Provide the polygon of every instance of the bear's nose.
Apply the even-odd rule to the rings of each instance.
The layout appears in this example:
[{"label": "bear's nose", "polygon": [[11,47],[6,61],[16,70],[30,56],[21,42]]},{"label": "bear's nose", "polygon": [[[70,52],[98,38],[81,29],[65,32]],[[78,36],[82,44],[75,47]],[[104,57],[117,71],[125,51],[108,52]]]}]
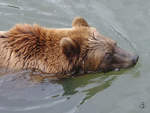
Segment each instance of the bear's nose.
[{"label": "bear's nose", "polygon": [[139,57],[140,56],[137,55],[133,56],[133,57],[132,61],[134,65],[136,64],[139,58]]}]

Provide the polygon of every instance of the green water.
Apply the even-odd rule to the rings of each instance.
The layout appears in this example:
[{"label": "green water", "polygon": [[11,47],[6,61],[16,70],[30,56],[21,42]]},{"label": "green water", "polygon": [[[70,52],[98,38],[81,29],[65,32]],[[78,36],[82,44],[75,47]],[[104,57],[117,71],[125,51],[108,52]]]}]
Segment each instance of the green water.
[{"label": "green water", "polygon": [[9,0],[0,0],[0,30],[7,30],[17,23],[27,23],[31,24],[36,23],[48,27],[54,27],[58,28],[71,27],[71,21],[76,16],[82,16],[88,21],[90,25],[95,27],[103,34],[110,37],[118,42],[121,47],[126,49],[139,55],[140,57],[138,64],[133,68],[125,70],[121,70],[120,72],[115,72],[91,74],[63,80],[59,81],[45,81],[44,83],[36,84],[28,81],[28,76],[30,72],[26,71],[23,71],[15,73],[9,73],[2,77],[0,77],[0,113],[150,113],[150,64],[149,60],[150,54],[150,17],[150,0],[73,0]]}]

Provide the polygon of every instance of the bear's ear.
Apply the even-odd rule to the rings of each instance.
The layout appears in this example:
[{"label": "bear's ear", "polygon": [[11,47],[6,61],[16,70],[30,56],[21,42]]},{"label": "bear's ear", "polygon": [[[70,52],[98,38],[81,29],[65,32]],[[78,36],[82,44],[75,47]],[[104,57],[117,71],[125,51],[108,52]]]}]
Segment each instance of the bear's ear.
[{"label": "bear's ear", "polygon": [[76,42],[69,38],[65,37],[66,38],[62,38],[60,42],[60,47],[62,48],[62,52],[67,56],[65,57],[72,57],[78,55],[79,55],[80,51],[80,47],[79,46]]},{"label": "bear's ear", "polygon": [[81,26],[89,27],[88,22],[87,24],[86,20],[81,17],[77,17],[73,19],[75,20],[72,21],[72,27],[76,27]]}]

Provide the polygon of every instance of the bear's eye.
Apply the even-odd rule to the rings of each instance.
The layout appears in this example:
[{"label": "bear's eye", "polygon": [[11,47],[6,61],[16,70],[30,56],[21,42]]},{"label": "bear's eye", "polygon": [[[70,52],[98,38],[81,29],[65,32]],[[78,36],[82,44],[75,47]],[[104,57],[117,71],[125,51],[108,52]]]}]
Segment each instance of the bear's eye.
[{"label": "bear's eye", "polygon": [[112,53],[106,53],[105,55],[105,59],[107,62],[111,62],[112,60]]}]

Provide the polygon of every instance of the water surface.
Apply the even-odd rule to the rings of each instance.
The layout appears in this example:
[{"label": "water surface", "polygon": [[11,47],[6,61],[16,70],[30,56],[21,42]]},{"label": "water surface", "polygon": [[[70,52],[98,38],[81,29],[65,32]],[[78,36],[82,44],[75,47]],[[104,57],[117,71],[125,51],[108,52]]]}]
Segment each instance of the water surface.
[{"label": "water surface", "polygon": [[150,113],[150,69],[149,71],[150,64],[149,60],[150,52],[150,23],[150,0],[73,0],[27,0],[0,0],[0,30],[8,30],[17,23],[27,23],[32,24],[36,23],[48,27],[58,28],[71,27],[71,21],[76,16],[81,16],[85,18],[91,26],[94,26],[103,34],[110,37],[118,42],[120,46],[139,55],[140,59],[137,65],[133,68],[127,70],[123,70],[119,72],[110,72],[106,74],[102,73],[93,74],[57,81],[46,81],[40,84],[36,84],[30,81],[28,76],[31,72],[27,71],[22,71],[15,73],[5,73],[5,76],[0,77],[0,113]]}]

